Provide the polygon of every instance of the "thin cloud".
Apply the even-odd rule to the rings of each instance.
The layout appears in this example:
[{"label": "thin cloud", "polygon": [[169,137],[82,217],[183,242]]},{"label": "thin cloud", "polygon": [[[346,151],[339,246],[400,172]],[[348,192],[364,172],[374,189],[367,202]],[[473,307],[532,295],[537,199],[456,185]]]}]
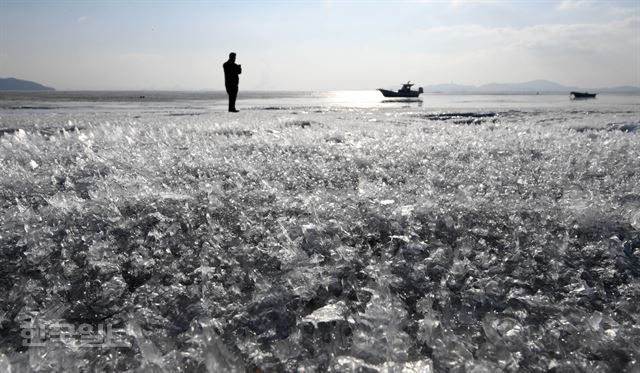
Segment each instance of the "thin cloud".
[{"label": "thin cloud", "polygon": [[500,2],[497,0],[450,0],[450,5],[454,8],[459,8],[468,5],[477,5],[496,4]]},{"label": "thin cloud", "polygon": [[456,40],[451,45],[458,47],[462,44],[484,48],[488,46],[532,48],[565,48],[569,50],[591,50],[596,51],[610,49],[609,46],[638,42],[640,27],[640,16],[634,16],[626,19],[604,23],[566,24],[543,24],[525,27],[492,27],[481,25],[461,25],[429,28],[418,31],[427,35],[436,35],[440,38],[450,38]]},{"label": "thin cloud", "polygon": [[636,67],[640,61],[638,55],[640,48],[640,15],[620,20],[600,23],[558,24],[541,24],[523,27],[495,27],[471,24],[429,28],[420,30],[423,48],[430,53],[425,60],[431,62],[433,71],[450,71],[451,81],[472,82],[478,79],[477,71],[481,71],[484,82],[493,80],[504,81],[524,80],[539,77],[581,86],[636,85],[640,80],[640,74]]},{"label": "thin cloud", "polygon": [[86,16],[82,16],[78,18],[77,19],[77,23],[83,23],[87,21],[88,19],[88,17]]},{"label": "thin cloud", "polygon": [[607,13],[614,16],[630,16],[640,14],[640,3],[636,4],[631,4],[633,5],[629,7],[617,6],[609,6],[607,10]]},{"label": "thin cloud", "polygon": [[592,6],[594,2],[592,1],[594,0],[562,0],[556,7],[557,10],[565,11],[569,11],[579,9],[587,8]]}]

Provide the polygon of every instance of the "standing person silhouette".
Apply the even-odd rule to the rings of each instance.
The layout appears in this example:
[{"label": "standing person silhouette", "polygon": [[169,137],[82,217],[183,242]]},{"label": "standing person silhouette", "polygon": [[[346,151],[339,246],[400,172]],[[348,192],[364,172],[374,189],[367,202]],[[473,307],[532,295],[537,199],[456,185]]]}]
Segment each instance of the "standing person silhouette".
[{"label": "standing person silhouette", "polygon": [[235,63],[236,54],[232,52],[229,55],[229,60],[224,63],[223,66],[225,77],[225,86],[229,97],[229,101],[228,112],[240,112],[235,108],[235,104],[238,92],[239,76],[242,72],[241,65]]}]

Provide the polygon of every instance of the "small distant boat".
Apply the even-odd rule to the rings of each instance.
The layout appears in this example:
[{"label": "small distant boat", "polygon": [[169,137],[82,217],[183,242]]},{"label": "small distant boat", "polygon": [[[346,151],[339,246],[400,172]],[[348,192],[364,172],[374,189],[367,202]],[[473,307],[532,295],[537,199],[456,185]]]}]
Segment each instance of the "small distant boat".
[{"label": "small distant boat", "polygon": [[571,92],[570,93],[570,98],[573,99],[583,99],[596,98],[597,93],[578,92],[573,91]]},{"label": "small distant boat", "polygon": [[414,84],[407,82],[406,84],[402,84],[402,88],[398,91],[394,91],[382,89],[377,89],[382,93],[384,97],[391,97],[412,98],[416,98],[423,92],[423,88],[421,86],[417,91],[410,89]]}]

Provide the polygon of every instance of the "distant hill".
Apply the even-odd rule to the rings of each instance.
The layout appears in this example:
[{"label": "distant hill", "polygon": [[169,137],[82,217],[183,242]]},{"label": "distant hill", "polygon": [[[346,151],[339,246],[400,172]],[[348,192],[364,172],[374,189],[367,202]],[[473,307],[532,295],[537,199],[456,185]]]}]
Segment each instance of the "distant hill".
[{"label": "distant hill", "polygon": [[518,83],[495,83],[482,85],[476,90],[486,92],[563,92],[579,90],[579,87],[567,86],[553,82],[544,80],[535,80],[533,81]]},{"label": "distant hill", "polygon": [[55,91],[55,89],[50,87],[45,86],[35,82],[24,80],[17,79],[13,78],[0,78],[0,91]]},{"label": "distant hill", "polygon": [[518,83],[494,83],[478,86],[451,84],[441,84],[425,86],[424,92],[440,92],[459,93],[461,92],[474,93],[566,93],[573,91],[586,91],[600,93],[640,93],[640,87],[630,86],[625,86],[609,88],[590,88],[586,89],[573,86],[567,86],[557,83],[545,80],[533,80],[533,81]]},{"label": "distant hill", "polygon": [[477,90],[477,86],[466,85],[462,85],[452,83],[448,84],[443,84],[431,85],[423,88],[427,92],[469,92]]}]

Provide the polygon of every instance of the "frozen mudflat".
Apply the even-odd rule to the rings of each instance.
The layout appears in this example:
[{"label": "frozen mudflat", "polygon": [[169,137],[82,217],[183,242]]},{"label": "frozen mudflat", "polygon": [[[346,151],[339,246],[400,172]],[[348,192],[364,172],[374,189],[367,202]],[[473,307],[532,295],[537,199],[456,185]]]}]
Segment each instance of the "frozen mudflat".
[{"label": "frozen mudflat", "polygon": [[[139,107],[134,110],[94,109],[11,109],[7,102],[0,112],[5,132],[0,133],[0,372],[73,372],[96,371],[163,372],[316,372],[631,372],[640,369],[640,113],[638,105],[593,107],[586,104],[547,106],[501,104],[437,109],[407,105],[365,107],[256,105],[233,115],[199,106]],[[72,331],[61,337],[61,325]]]}]

